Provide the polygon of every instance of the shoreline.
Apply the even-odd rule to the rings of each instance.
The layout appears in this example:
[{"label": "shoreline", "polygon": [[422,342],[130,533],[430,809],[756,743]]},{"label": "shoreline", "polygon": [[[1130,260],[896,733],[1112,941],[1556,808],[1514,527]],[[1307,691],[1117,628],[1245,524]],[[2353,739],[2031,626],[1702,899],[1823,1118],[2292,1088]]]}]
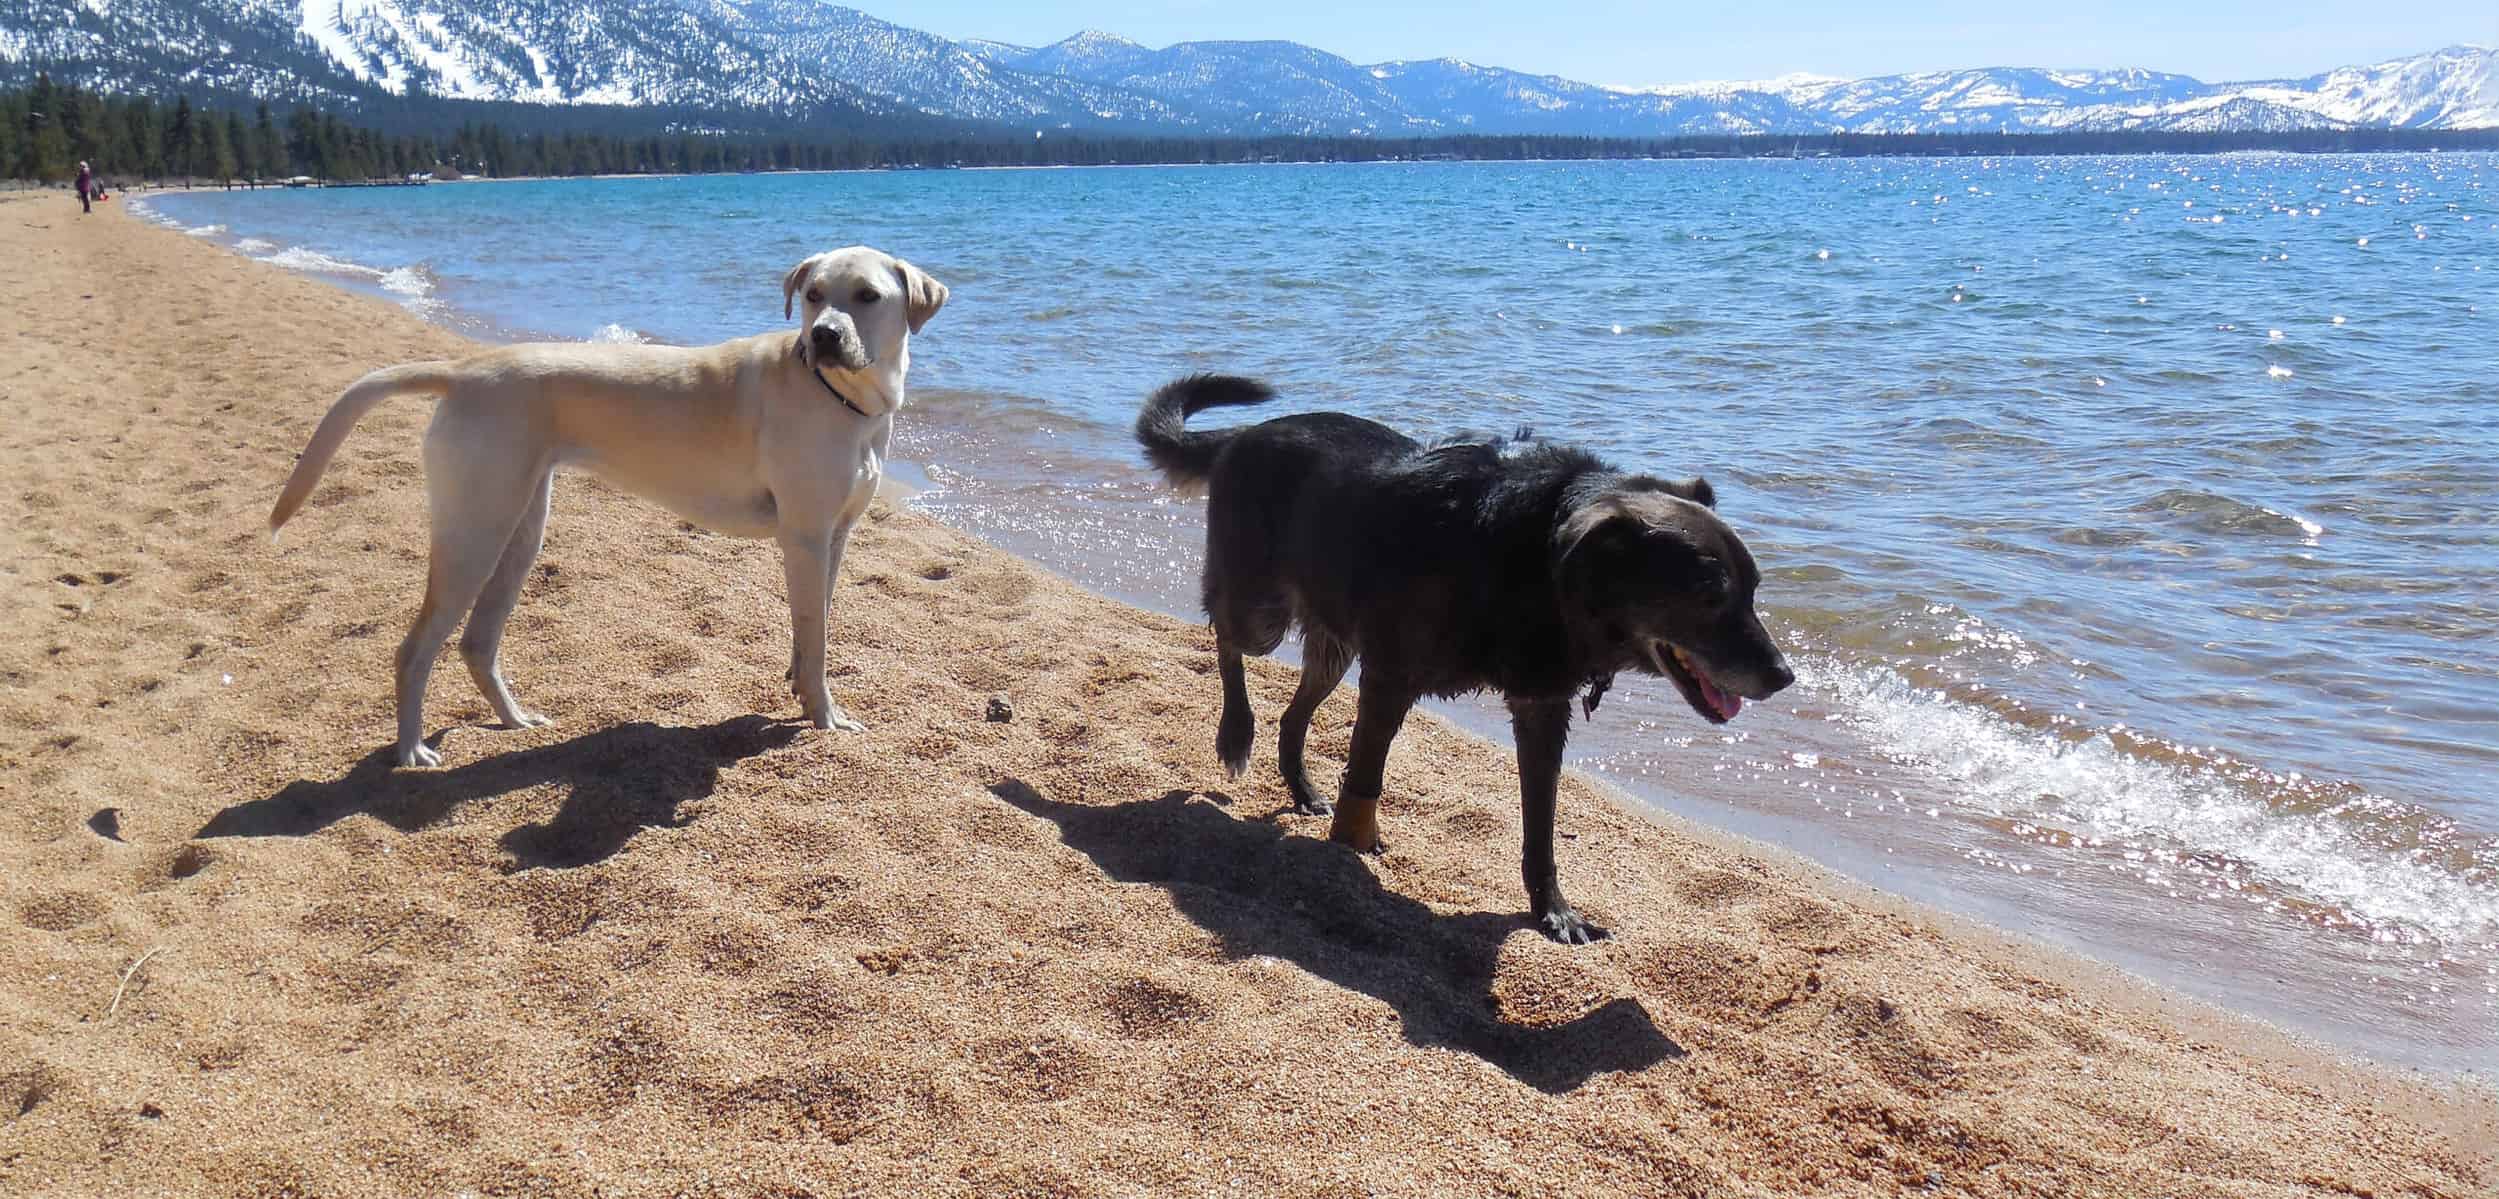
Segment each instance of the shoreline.
[{"label": "shoreline", "polygon": [[[2440,156],[2499,155],[2499,149],[2353,150],[2307,150],[2288,148],[2208,151],[2079,153],[2067,155],[1909,154],[1797,156],[1665,156],[1578,158],[1526,158],[1294,159],[1273,161],[1125,162],[811,168],[700,172],[616,172],[582,175],[463,176],[457,179],[428,179],[424,186],[490,183],[529,183],[583,180],[668,180],[718,177],[886,174],[952,170],[995,172],[1240,167],[1523,165],[1561,165],[1607,163],[1700,163],[1827,162],[1868,160],[1910,162],[1988,162],[2028,158],[2121,159],[2157,159],[2386,156],[2435,158]],[[161,181],[143,181],[138,195],[200,191],[289,191],[282,182],[226,187],[214,182],[179,186]],[[0,188],[0,194],[66,189],[66,185],[14,181]],[[378,185],[324,182],[314,187],[354,188]]]},{"label": "shoreline", "polygon": [[[1564,786],[1564,882],[1618,937],[1592,952],[1545,944],[1518,919],[1509,753],[1419,714],[1393,760],[1389,858],[1335,854],[1260,771],[1226,788],[1208,750],[1214,698],[1203,629],[1094,596],[922,515],[880,504],[845,571],[832,648],[837,696],[872,724],[858,739],[789,728],[774,663],[786,624],[770,547],[686,532],[647,506],[571,476],[507,652],[525,699],[559,716],[553,730],[491,731],[460,670],[437,670],[450,771],[410,777],[370,769],[388,727],[387,658],[423,567],[413,402],[370,416],[299,528],[271,550],[254,527],[305,430],[341,384],[370,367],[472,344],[403,312],[152,225],[28,211],[0,235],[37,276],[12,304],[32,373],[2,384],[21,487],[0,763],[29,784],[0,844],[7,902],[28,931],[0,956],[0,1072],[26,1083],[25,1159],[0,1166],[82,1192],[433,1189],[538,1176],[559,1192],[713,1185],[889,1180],[976,1193],[1154,1178],[1163,1191],[1221,1185],[1227,1171],[1275,1190],[1882,1193],[1938,1175],[1946,1193],[2290,1193],[2306,1187],[2471,1195],[2498,1178],[2488,1089],[2368,1066],[2093,963],[1887,896],[1770,848],[1667,816],[1576,773]],[[130,360],[113,330],[172,312],[173,361]],[[1341,755],[1350,699],[1335,697],[1312,734],[1315,754]],[[1252,680],[1270,722],[1291,672],[1262,662]],[[1329,1130],[1375,1105],[1358,1158]],[[1016,720],[984,723],[978,701],[1003,690]],[[708,1144],[650,1143],[654,1125]]]},{"label": "shoreline", "polygon": [[[2008,888],[1961,890],[1949,859],[1914,839],[1895,860],[1888,832],[1856,834],[1853,826],[1816,826],[1811,814],[1779,809],[1769,793],[1636,776],[1606,779],[1646,810],[1667,812],[1744,837],[1783,846],[1827,868],[2016,937],[2083,956],[2345,1053],[2391,1066],[2492,1082],[2490,1046],[2476,1040],[2471,1050],[2443,1047],[2433,1028],[2403,1024],[2411,1013],[2393,1012],[2393,1023],[2374,1023],[2370,1013],[2333,1009],[2315,979],[2268,989],[2263,979],[2304,959],[2297,945],[2269,944],[2266,952],[2224,956],[2212,966],[2182,966],[2180,953],[2162,934],[2186,931],[2147,920],[2111,937],[2076,931],[2086,925],[2060,908],[2033,906],[2032,895]],[[978,517],[979,504],[952,507],[943,487],[931,508],[940,519],[1102,593],[1194,624],[1189,599],[1093,572],[1056,548],[1048,537]],[[408,302],[429,320],[467,336],[499,341],[543,336],[499,326],[436,298]],[[1442,716],[1498,745],[1507,745],[1498,709],[1456,701],[1436,705]],[[1574,739],[1574,755],[1595,778],[1621,745],[1605,741],[1608,729]],[[392,293],[364,279],[295,266],[332,286],[392,300]],[[2433,997],[2450,978],[2467,997],[2478,991],[2475,967],[2461,962],[2462,969],[2427,979]],[[948,462],[938,445],[925,445],[931,464]],[[1800,730],[1773,724],[1764,736],[1795,735]],[[370,274],[382,269],[360,264],[340,264]],[[919,425],[932,428],[937,414],[925,412]],[[179,230],[183,224],[161,215],[154,219]],[[612,324],[599,337],[613,331],[644,336]],[[210,241],[231,241],[232,233],[215,233]],[[1809,742],[1828,756],[1833,747]],[[1842,757],[1863,747],[1841,746]],[[2122,896],[2098,901],[2122,906]],[[2355,986],[2375,980],[2354,975]],[[224,228],[204,225],[192,234]],[[1905,867],[1922,850],[1927,856]]]}]

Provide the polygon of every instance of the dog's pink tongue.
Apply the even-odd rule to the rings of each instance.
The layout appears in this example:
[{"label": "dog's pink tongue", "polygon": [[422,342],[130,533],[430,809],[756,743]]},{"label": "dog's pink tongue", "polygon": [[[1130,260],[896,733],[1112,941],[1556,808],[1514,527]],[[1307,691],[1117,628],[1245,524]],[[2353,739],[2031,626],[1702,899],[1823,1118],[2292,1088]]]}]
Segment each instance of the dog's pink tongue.
[{"label": "dog's pink tongue", "polygon": [[1704,698],[1722,719],[1732,719],[1741,711],[1743,701],[1740,697],[1722,690],[1705,676],[1697,679]]}]

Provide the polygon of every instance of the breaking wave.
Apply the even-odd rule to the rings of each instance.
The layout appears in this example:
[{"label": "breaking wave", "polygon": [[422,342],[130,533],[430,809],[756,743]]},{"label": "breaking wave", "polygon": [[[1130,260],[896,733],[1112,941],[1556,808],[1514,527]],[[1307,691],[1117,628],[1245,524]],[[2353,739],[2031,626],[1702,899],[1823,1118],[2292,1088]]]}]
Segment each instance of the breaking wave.
[{"label": "breaking wave", "polygon": [[610,322],[600,326],[587,340],[595,343],[618,344],[656,344],[658,339],[644,332],[630,328],[619,323]]},{"label": "breaking wave", "polygon": [[1943,689],[1918,687],[1886,668],[1825,659],[1806,672],[1810,686],[1837,701],[1845,719],[1883,753],[1951,783],[1958,805],[2063,835],[2041,839],[2104,859],[2110,867],[2171,889],[2224,892],[2320,924],[2350,926],[2383,941],[2474,942],[2499,936],[2499,848],[2463,834],[2434,813],[2357,788],[2270,771],[2116,729],[2099,731],[2028,725],[2015,716],[1956,698]]},{"label": "breaking wave", "polygon": [[[300,272],[347,278],[365,283],[422,315],[437,316],[448,309],[436,296],[439,280],[423,263],[393,268],[376,267],[329,255],[303,246],[292,246],[270,253],[250,255],[257,260]],[[271,243],[259,242],[265,248]]]}]

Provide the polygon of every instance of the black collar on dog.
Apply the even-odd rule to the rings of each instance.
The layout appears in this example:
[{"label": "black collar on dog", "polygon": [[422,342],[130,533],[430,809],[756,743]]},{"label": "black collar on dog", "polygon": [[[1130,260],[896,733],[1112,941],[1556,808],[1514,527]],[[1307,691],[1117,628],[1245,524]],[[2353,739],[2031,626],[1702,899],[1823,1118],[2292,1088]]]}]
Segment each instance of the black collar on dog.
[{"label": "black collar on dog", "polygon": [[828,393],[847,408],[865,419],[870,415],[841,393],[811,364],[810,373]]}]

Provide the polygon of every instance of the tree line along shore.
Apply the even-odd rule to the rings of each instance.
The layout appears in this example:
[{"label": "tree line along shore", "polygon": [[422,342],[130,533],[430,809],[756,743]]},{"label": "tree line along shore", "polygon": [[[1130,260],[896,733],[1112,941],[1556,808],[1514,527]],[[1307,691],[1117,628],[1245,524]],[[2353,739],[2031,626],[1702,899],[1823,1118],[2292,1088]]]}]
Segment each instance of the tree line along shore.
[{"label": "tree line along shore", "polygon": [[521,105],[483,105],[495,118],[481,121],[449,101],[395,117],[390,131],[332,110],[297,104],[281,115],[265,100],[223,105],[137,95],[108,95],[38,75],[30,86],[0,92],[0,178],[49,184],[69,180],[82,160],[110,181],[185,179],[234,185],[302,177],[328,182],[437,178],[727,173],[790,170],[1287,162],[1455,161],[1898,156],[2027,156],[2268,151],[2301,153],[2499,150],[2499,130],[2346,129],[2211,133],[2133,132],[1751,135],[1608,138],[1537,135],[1477,135],[1410,138],[1324,137],[1117,136],[1084,131],[928,130],[916,126],[818,135],[690,125],[663,113]]}]

